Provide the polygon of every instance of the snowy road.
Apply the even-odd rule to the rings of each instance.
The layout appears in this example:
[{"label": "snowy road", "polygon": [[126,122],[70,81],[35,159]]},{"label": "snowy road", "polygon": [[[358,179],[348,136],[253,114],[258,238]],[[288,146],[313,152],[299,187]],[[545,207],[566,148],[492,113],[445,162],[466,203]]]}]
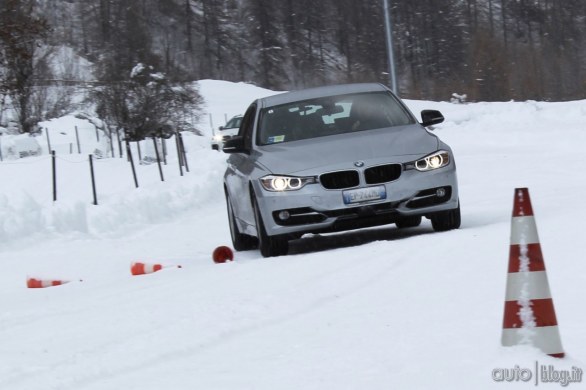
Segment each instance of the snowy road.
[{"label": "snowy road", "polygon": [[[409,231],[388,227],[304,238],[293,243],[291,255],[263,260],[257,251],[237,253],[235,263],[213,264],[210,255],[216,246],[230,244],[220,183],[223,157],[204,149],[190,154],[193,173],[182,178],[172,175],[166,184],[156,183],[156,172],[141,190],[112,185],[100,206],[87,205],[87,212],[75,211],[79,201],[74,196],[57,207],[29,188],[26,182],[0,163],[0,174],[12,182],[11,190],[1,190],[0,214],[7,218],[23,212],[13,194],[19,186],[34,199],[34,206],[46,217],[29,239],[4,226],[0,232],[10,239],[0,245],[0,389],[305,389],[482,389],[508,386],[491,379],[494,368],[535,367],[535,363],[555,365],[556,369],[586,368],[586,315],[582,308],[586,282],[585,244],[582,226],[586,216],[582,195],[586,189],[582,168],[586,113],[586,102],[558,103],[481,103],[464,106],[445,103],[408,102],[415,113],[424,107],[440,109],[448,119],[435,131],[454,149],[459,170],[463,224],[460,230],[434,234],[429,221]],[[567,359],[552,359],[529,347],[502,348],[500,342],[508,257],[513,188],[529,187]],[[84,280],[59,287],[33,290],[24,287],[27,273]],[[130,276],[130,262],[138,260],[183,266],[140,277]],[[54,229],[54,223],[68,218],[78,222],[82,213],[85,218],[85,229]],[[114,180],[127,166],[118,160],[101,180]],[[122,213],[122,205],[136,213],[149,208],[149,221]],[[221,113],[221,105],[210,98],[208,105]],[[153,211],[154,201],[165,201],[167,206]],[[517,383],[521,387],[534,387],[534,383]],[[111,233],[104,228],[119,223]]]}]

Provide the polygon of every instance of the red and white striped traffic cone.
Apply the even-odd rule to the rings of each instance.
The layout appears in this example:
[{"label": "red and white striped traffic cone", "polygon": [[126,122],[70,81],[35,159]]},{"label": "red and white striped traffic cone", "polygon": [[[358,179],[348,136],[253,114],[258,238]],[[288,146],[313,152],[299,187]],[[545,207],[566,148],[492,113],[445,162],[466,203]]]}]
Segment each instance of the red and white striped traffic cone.
[{"label": "red and white striped traffic cone", "polygon": [[156,272],[162,270],[163,268],[167,268],[172,267],[181,268],[181,265],[166,266],[159,264],[152,264],[140,262],[133,262],[131,265],[131,274],[136,276],[137,275],[142,275]]},{"label": "red and white striped traffic cone", "polygon": [[43,288],[62,285],[63,284],[69,283],[71,281],[63,280],[50,280],[44,279],[46,280],[28,277],[27,280],[27,288]]},{"label": "red and white striped traffic cone", "polygon": [[525,345],[533,345],[549,355],[555,357],[564,357],[556,316],[547,278],[544,261],[541,249],[529,193],[527,188],[516,188],[515,192],[513,212],[511,226],[511,236],[509,262],[504,314],[502,341],[502,346]]}]

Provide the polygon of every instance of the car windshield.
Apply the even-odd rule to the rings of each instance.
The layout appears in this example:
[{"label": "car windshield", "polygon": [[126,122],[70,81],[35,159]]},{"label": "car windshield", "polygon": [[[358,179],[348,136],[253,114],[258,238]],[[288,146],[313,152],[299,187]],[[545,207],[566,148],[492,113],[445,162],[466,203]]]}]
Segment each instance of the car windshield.
[{"label": "car windshield", "polygon": [[397,100],[390,93],[382,92],[364,93],[332,96],[290,103],[266,108],[261,111],[259,130],[257,134],[257,144],[265,145],[320,137],[350,132],[354,132],[412,124],[414,120]]},{"label": "car windshield", "polygon": [[242,117],[240,116],[238,117],[234,117],[228,121],[222,130],[237,128],[239,128],[242,120]]}]

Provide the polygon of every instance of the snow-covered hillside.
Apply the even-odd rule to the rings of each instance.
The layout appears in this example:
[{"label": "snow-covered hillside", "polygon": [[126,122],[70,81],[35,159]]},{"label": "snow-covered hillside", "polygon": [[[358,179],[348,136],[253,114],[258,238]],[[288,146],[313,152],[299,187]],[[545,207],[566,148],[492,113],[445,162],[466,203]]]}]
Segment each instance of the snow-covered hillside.
[{"label": "snow-covered hillside", "polygon": [[[156,164],[136,165],[140,188],[135,188],[129,163],[123,157],[94,160],[99,205],[93,205],[87,150],[80,154],[65,151],[57,154],[58,201],[52,200],[50,155],[0,162],[0,389],[180,389],[482,389],[508,386],[493,380],[493,370],[553,365],[558,370],[586,369],[586,315],[581,308],[586,288],[586,244],[582,227],[586,212],[582,199],[586,184],[581,168],[586,140],[586,101],[562,103],[523,102],[456,104],[407,101],[416,114],[423,108],[440,109],[447,120],[434,131],[454,149],[458,166],[462,212],[462,229],[435,234],[428,220],[417,228],[399,231],[392,226],[340,234],[305,237],[293,243],[291,255],[263,260],[258,251],[240,252],[233,263],[213,264],[210,253],[219,245],[231,245],[221,184],[226,155],[210,150],[208,138],[185,136],[190,171],[181,177],[172,140],[162,183]],[[529,187],[566,356],[555,360],[530,347],[502,348],[500,342],[507,271],[513,189]],[[242,113],[252,99],[272,93],[248,85],[207,80],[200,85],[216,128],[232,115]],[[130,263],[140,261],[182,266],[143,276],[130,276]],[[72,280],[66,285],[43,289],[26,289],[26,276]],[[69,137],[72,126],[83,124],[71,118],[46,124],[58,137]],[[536,387],[534,380],[514,386]],[[83,136],[96,137],[90,125]]]}]

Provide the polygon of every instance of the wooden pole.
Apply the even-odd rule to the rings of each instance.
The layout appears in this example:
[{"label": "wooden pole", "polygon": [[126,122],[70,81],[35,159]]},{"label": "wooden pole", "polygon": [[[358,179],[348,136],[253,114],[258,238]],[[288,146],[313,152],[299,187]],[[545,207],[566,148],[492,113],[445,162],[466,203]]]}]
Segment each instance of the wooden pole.
[{"label": "wooden pole", "polygon": [[139,164],[142,165],[142,157],[141,152],[140,141],[141,140],[137,141],[137,148],[139,160]]},{"label": "wooden pole", "polygon": [[75,126],[76,139],[78,151],[78,154],[81,154],[80,142],[78,128],[79,127]]},{"label": "wooden pole", "polygon": [[57,201],[57,191],[56,172],[56,158],[55,151],[53,150],[51,151],[52,159],[52,174],[53,194],[53,202]]},{"label": "wooden pole", "polygon": [[91,154],[90,153],[89,158],[90,170],[92,187],[93,197],[93,203],[94,205],[98,205],[97,198],[96,188],[94,171],[93,162],[93,155]]},{"label": "wooden pole", "polygon": [[116,130],[117,138],[119,149],[119,157],[121,158],[123,157],[122,146],[120,135],[119,129],[117,126]]},{"label": "wooden pole", "polygon": [[186,170],[186,172],[190,172],[186,155],[183,139],[181,133],[179,133],[179,138],[181,151],[183,158]]},{"label": "wooden pole", "polygon": [[164,178],[161,163],[160,157],[157,146],[156,138],[154,137],[153,136],[153,141],[158,165],[161,181],[164,181]]},{"label": "wooden pole", "polygon": [[111,152],[111,157],[114,158],[115,156],[113,143],[113,139],[112,130],[110,126],[108,125],[106,125],[108,129],[109,135],[110,146]]},{"label": "wooden pole", "polygon": [[48,153],[51,153],[52,150],[51,146],[49,133],[48,128],[45,128],[47,142],[48,148]]},{"label": "wooden pole", "polygon": [[177,132],[175,135],[176,146],[177,148],[178,162],[179,166],[180,176],[183,176],[183,167],[182,169],[183,164],[183,160],[182,155],[180,151],[180,148],[178,134]]},{"label": "wooden pole", "polygon": [[135,167],[133,160],[131,151],[130,146],[129,144],[126,145],[127,149],[127,153],[129,156],[130,157],[129,160],[131,164],[131,167],[133,175],[135,186],[137,188],[139,187]]}]

